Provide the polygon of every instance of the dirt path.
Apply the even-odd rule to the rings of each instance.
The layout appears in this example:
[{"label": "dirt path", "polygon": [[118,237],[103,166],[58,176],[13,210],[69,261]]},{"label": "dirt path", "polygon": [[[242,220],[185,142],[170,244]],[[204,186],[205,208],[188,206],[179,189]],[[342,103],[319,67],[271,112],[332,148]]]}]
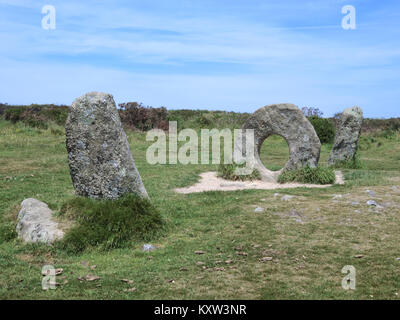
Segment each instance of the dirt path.
[{"label": "dirt path", "polygon": [[[217,172],[205,172],[200,174],[201,180],[197,183],[191,186],[183,188],[178,188],[174,189],[176,192],[185,194],[208,191],[230,191],[250,189],[261,189],[265,190],[282,189],[303,187],[310,188],[326,188],[333,185],[319,185],[311,184],[289,183],[283,184],[260,181],[231,181],[223,179],[217,176]],[[337,184],[344,184],[343,174],[339,171],[335,171]]]}]

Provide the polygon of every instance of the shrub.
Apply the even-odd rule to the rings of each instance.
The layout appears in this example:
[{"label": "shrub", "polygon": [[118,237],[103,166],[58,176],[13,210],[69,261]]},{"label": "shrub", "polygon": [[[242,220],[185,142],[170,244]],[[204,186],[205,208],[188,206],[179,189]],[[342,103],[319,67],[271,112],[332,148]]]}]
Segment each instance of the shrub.
[{"label": "shrub", "polygon": [[10,121],[15,124],[17,122],[21,120],[21,116],[24,110],[22,109],[8,109],[4,111],[4,119]]},{"label": "shrub", "polygon": [[4,119],[12,122],[13,123],[22,122],[27,125],[33,127],[41,129],[47,129],[50,122],[55,122],[57,125],[64,126],[68,113],[68,106],[42,105],[16,106],[0,105],[0,114]]},{"label": "shrub", "polygon": [[239,181],[254,180],[260,180],[261,178],[260,172],[256,169],[254,169],[252,173],[249,175],[237,175],[235,172],[236,168],[240,168],[245,166],[244,165],[230,164],[221,164],[218,166],[218,170],[217,175],[227,180]]},{"label": "shrub", "polygon": [[332,168],[324,167],[318,167],[312,168],[308,166],[303,168],[295,170],[287,170],[281,173],[278,178],[278,182],[281,183],[294,182],[314,184],[331,184],[335,183],[336,179],[334,171]]},{"label": "shrub", "polygon": [[64,239],[57,243],[60,248],[73,253],[77,253],[91,247],[99,246],[104,250],[123,247],[133,240],[142,240],[147,241],[155,237],[163,228],[164,222],[160,214],[152,205],[149,200],[141,198],[136,195],[131,194],[127,194],[116,200],[96,200],[82,197],[74,198],[63,205],[61,211],[61,215],[73,220],[73,225],[64,238]]},{"label": "shrub", "polygon": [[144,107],[143,105],[136,102],[132,102],[128,103],[119,104],[121,109],[119,111],[122,123],[129,128],[143,131],[147,131],[156,128],[164,130],[168,130],[167,113],[167,109],[163,107],[159,108],[148,107]]},{"label": "shrub", "polygon": [[335,136],[335,129],[334,124],[332,120],[327,118],[322,118],[315,116],[313,116],[308,118],[308,119],[313,126],[322,144],[331,143],[333,143]]}]

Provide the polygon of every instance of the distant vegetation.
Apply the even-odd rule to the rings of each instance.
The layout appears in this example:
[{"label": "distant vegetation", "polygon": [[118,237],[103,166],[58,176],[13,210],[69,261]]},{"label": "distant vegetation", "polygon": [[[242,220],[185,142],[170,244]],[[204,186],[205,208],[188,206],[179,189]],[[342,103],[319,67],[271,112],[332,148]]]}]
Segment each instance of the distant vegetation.
[{"label": "distant vegetation", "polygon": [[[163,130],[168,130],[168,121],[178,121],[178,130],[186,128],[200,129],[201,128],[240,128],[249,116],[249,113],[241,113],[221,111],[195,110],[168,110],[164,107],[156,108],[145,106],[137,102],[121,103],[119,111],[123,125],[127,128],[140,131],[146,131],[155,128],[159,128]],[[64,126],[68,113],[68,106],[64,105],[41,105],[33,104],[28,106],[16,105],[0,104],[0,118],[11,121],[13,123],[21,122],[32,127],[42,129],[46,129],[54,124]],[[335,135],[335,128],[339,113],[332,118],[322,118],[323,113],[317,108],[311,108],[305,107],[301,110],[310,121],[314,127],[322,143],[332,143]],[[400,118],[392,118],[390,119],[364,119],[362,130],[363,133],[373,133],[387,137],[393,136],[400,128]]]},{"label": "distant vegetation", "polygon": [[322,144],[333,143],[335,136],[335,129],[333,121],[329,118],[323,118],[315,116],[310,116],[312,117],[308,117],[308,119],[313,126]]}]

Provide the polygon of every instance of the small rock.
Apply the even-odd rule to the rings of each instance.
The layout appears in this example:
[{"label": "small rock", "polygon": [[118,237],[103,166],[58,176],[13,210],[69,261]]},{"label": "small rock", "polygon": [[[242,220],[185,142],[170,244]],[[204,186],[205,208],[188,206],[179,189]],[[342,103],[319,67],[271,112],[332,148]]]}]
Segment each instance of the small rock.
[{"label": "small rock", "polygon": [[85,280],[91,282],[91,281],[95,281],[100,279],[101,278],[95,275],[86,275],[85,278]]},{"label": "small rock", "polygon": [[355,213],[361,213],[361,211],[359,210],[354,210]]},{"label": "small rock", "polygon": [[196,253],[194,254],[201,255],[205,254],[205,252],[200,250],[199,250],[194,252]]},{"label": "small rock", "polygon": [[258,207],[253,211],[256,213],[264,212],[263,211],[264,209],[260,207]]},{"label": "small rock", "polygon": [[125,279],[121,279],[121,281],[129,284],[133,284],[134,283],[133,280]]},{"label": "small rock", "polygon": [[142,251],[147,252],[148,252],[152,251],[156,249],[156,247],[151,244],[144,244],[142,248]]},{"label": "small rock", "polygon": [[274,193],[274,198],[278,197],[279,196],[281,195],[278,193]]},{"label": "small rock", "polygon": [[375,197],[376,195],[376,193],[374,191],[370,190],[366,189],[368,190],[365,190],[366,194],[367,192],[370,197]]},{"label": "small rock", "polygon": [[396,186],[392,186],[392,190],[395,191],[399,191],[400,189]]},{"label": "small rock", "polygon": [[343,195],[339,194],[338,195],[334,195],[332,199],[334,200],[343,198]]},{"label": "small rock", "polygon": [[379,208],[383,208],[383,206],[379,205],[376,201],[372,200],[368,200],[367,203],[367,205],[373,206]]},{"label": "small rock", "polygon": [[281,199],[281,201],[289,201],[295,197],[291,195],[284,195]]},{"label": "small rock", "polygon": [[271,257],[264,257],[259,260],[261,262],[271,261],[274,259]]},{"label": "small rock", "polygon": [[352,206],[356,206],[360,205],[360,203],[355,201],[353,201],[351,202]]},{"label": "small rock", "polygon": [[364,255],[360,254],[358,255],[356,255],[353,257],[359,259],[364,257]]}]

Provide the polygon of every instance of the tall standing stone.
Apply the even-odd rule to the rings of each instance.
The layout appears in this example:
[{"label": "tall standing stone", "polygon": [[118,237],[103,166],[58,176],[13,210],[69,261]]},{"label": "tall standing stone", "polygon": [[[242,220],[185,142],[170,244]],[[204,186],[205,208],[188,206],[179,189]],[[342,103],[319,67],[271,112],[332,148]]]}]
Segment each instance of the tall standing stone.
[{"label": "tall standing stone", "polygon": [[328,163],[332,165],[345,161],[350,161],[354,159],[358,146],[358,142],[361,132],[362,123],[363,119],[363,113],[361,107],[352,107],[344,110],[340,117],[336,132],[334,143],[330,156]]},{"label": "tall standing stone", "polygon": [[119,115],[112,95],[98,92],[91,92],[75,100],[70,109],[66,124],[66,141],[70,171],[76,195],[94,198],[115,199],[126,193],[134,193],[144,197],[148,197],[147,193],[133,159],[125,132],[122,127]]}]

